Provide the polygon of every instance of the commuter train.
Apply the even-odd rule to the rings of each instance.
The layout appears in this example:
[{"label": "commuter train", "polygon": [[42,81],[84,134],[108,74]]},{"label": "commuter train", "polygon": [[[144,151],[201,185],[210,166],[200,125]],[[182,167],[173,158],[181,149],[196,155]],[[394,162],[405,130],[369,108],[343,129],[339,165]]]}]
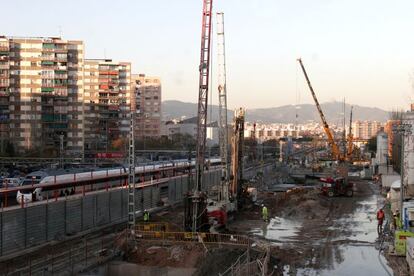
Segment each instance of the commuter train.
[{"label": "commuter train", "polygon": [[[16,199],[19,204],[49,199],[81,193],[110,188],[126,186],[129,172],[129,168],[123,166],[118,168],[87,170],[79,170],[74,171],[66,170],[52,170],[38,171],[28,174],[21,183],[22,188],[17,191]],[[158,163],[142,166],[135,167],[136,181],[137,183],[153,179],[169,177],[179,174],[188,173],[189,164],[191,168],[195,168],[195,160],[189,162],[185,160],[174,160],[174,161]],[[212,158],[207,160],[208,166],[215,166],[220,165],[221,160],[217,158]]]}]

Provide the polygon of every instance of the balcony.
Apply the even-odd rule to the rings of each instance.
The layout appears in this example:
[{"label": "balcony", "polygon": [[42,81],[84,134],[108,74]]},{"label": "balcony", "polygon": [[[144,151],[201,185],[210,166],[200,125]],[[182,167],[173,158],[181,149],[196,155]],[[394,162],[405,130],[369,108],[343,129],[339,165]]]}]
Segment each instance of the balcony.
[{"label": "balcony", "polygon": [[10,69],[10,65],[7,63],[0,63],[0,69]]},{"label": "balcony", "polygon": [[117,105],[111,104],[113,105],[109,105],[109,110],[112,111],[118,111],[119,109],[119,105]]},{"label": "balcony", "polygon": [[42,114],[41,118],[43,122],[60,122],[62,123],[67,122],[67,115],[65,114]]},{"label": "balcony", "polygon": [[47,61],[54,61],[55,59],[56,58],[52,55],[42,55],[41,58],[42,60]]},{"label": "balcony", "polygon": [[10,92],[6,91],[0,91],[0,97],[8,97],[10,94]]},{"label": "balcony", "polygon": [[0,114],[0,122],[4,122],[9,120],[10,118],[9,114]]},{"label": "balcony", "polygon": [[67,47],[65,46],[62,47],[62,46],[58,47],[55,47],[55,52],[67,52]]},{"label": "balcony", "polygon": [[64,87],[68,86],[67,85],[67,81],[65,80],[60,80],[55,78],[54,83],[55,86]]},{"label": "balcony", "polygon": [[42,60],[41,63],[42,66],[51,66],[55,65],[53,61],[46,60]]},{"label": "balcony", "polygon": [[60,62],[67,62],[68,58],[67,60],[67,57],[56,57],[56,60]]},{"label": "balcony", "polygon": [[54,129],[66,129],[68,128],[68,124],[66,123],[57,123],[55,124],[56,123],[49,125],[49,128]]},{"label": "balcony", "polygon": [[68,77],[68,75],[66,74],[56,74],[54,75],[55,79],[67,79]]},{"label": "balcony", "polygon": [[115,76],[113,75],[118,75],[118,71],[101,71],[100,70],[99,75],[110,75]]},{"label": "balcony", "polygon": [[53,93],[54,92],[54,88],[52,87],[42,87],[41,90],[41,92],[48,93]]},{"label": "balcony", "polygon": [[52,83],[42,83],[42,87],[45,88],[53,88],[54,86],[54,84]]},{"label": "balcony", "polygon": [[0,52],[9,52],[9,47],[7,46],[2,46],[4,45],[0,46]]},{"label": "balcony", "polygon": [[8,79],[0,79],[0,87],[8,87],[10,84]]},{"label": "balcony", "polygon": [[55,88],[55,90],[54,91],[56,96],[63,97],[67,97],[68,93],[68,92],[67,88]]}]

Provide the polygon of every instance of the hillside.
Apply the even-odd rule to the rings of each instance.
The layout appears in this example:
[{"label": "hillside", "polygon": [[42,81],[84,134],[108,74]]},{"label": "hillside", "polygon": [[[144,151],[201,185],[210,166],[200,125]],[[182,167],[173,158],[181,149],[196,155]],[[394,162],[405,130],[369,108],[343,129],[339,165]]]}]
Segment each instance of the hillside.
[{"label": "hillside", "polygon": [[[295,122],[296,110],[298,115],[297,120],[298,123],[304,123],[310,121],[319,121],[320,119],[315,106],[310,104],[301,104],[297,109],[292,105],[288,105],[270,108],[248,109],[246,113],[246,120],[252,122],[254,121],[266,123],[291,123]],[[162,104],[162,111],[164,120],[175,118],[180,118],[184,116],[187,118],[196,116],[197,110],[197,104],[193,103],[187,103],[173,100],[175,101],[164,101]],[[383,122],[388,119],[388,112],[378,108],[367,107],[356,105],[354,105],[353,112],[353,120],[374,120]],[[328,102],[321,104],[321,106],[327,120],[332,123],[337,123],[342,122],[343,118],[342,112],[343,108],[343,103],[339,102]],[[216,120],[218,116],[218,106],[213,106],[208,109],[212,111],[212,121]],[[349,119],[350,105],[346,104],[346,120],[348,123]],[[229,110],[228,113],[229,119],[232,118],[233,112]]]}]

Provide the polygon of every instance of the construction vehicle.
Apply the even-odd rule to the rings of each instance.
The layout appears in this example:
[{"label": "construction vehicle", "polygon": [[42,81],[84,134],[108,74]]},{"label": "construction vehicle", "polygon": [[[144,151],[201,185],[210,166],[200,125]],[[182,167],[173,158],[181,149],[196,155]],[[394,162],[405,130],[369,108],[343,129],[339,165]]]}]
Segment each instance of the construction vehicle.
[{"label": "construction vehicle", "polygon": [[323,125],[324,130],[328,139],[328,141],[331,147],[332,155],[335,160],[339,162],[336,173],[339,177],[334,179],[334,178],[321,179],[321,182],[325,184],[322,187],[322,192],[330,196],[340,195],[353,196],[353,184],[348,181],[348,165],[346,161],[347,153],[341,154],[339,147],[335,141],[333,134],[327,122],[315,93],[301,59],[299,57],[298,61],[301,67],[309,88],[313,98],[316,106]]},{"label": "construction vehicle", "polygon": [[210,224],[216,231],[224,227],[227,223],[227,213],[236,210],[236,204],[230,201],[229,191],[230,177],[230,163],[228,151],[228,137],[227,114],[227,91],[226,74],[225,51],[224,20],[224,13],[220,12],[216,14],[217,18],[217,38],[218,72],[218,85],[219,107],[219,134],[220,156],[222,168],[221,171],[221,183],[218,196],[216,199],[208,199],[207,206],[207,216]]},{"label": "construction vehicle", "polygon": [[321,107],[314,91],[308,76],[301,59],[300,58],[296,60],[298,61],[300,65],[307,82],[309,88],[313,98],[322,122],[325,133],[328,139],[329,144],[330,144],[333,157],[336,160],[341,161],[344,159],[340,152],[339,148],[335,141],[333,134],[326,120]]},{"label": "construction vehicle", "polygon": [[352,197],[353,193],[354,183],[347,181],[346,178],[340,177],[336,178],[332,178],[330,177],[328,178],[320,178],[320,182],[322,182],[322,186],[321,189],[322,193],[328,196],[329,197],[339,196],[343,196]]},{"label": "construction vehicle", "polygon": [[202,231],[207,220],[206,208],[207,204],[207,198],[204,192],[202,192],[203,184],[202,183],[205,165],[206,138],[208,94],[209,85],[210,67],[211,31],[212,29],[212,10],[213,0],[203,0],[202,24],[201,41],[201,49],[199,71],[199,84],[198,105],[197,128],[196,153],[196,173],[194,186],[191,193],[188,194],[185,201],[185,206],[184,225],[186,229],[193,232]]},{"label": "construction vehicle", "polygon": [[233,177],[230,190],[230,195],[233,199],[237,199],[239,207],[242,193],[243,195],[243,155],[244,135],[244,131],[245,109],[241,108],[235,111],[234,116],[234,130],[232,140],[232,177]]},{"label": "construction vehicle", "polygon": [[206,209],[207,207],[207,215],[209,223],[214,229],[216,231],[218,231],[225,226],[227,222],[228,214],[235,211],[242,206],[245,199],[249,192],[253,194],[253,190],[244,189],[243,184],[243,156],[244,134],[244,123],[245,113],[244,109],[241,108],[234,111],[234,125],[232,139],[232,155],[231,153],[232,160],[231,175],[227,184],[227,198],[223,198],[220,200],[216,200],[208,199]]}]

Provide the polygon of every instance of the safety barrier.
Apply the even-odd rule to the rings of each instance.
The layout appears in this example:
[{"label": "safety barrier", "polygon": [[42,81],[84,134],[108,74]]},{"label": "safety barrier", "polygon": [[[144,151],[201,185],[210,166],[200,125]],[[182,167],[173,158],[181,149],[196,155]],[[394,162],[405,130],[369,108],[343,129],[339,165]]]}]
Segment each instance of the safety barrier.
[{"label": "safety barrier", "polygon": [[208,244],[218,244],[227,245],[244,246],[248,247],[251,243],[250,239],[246,236],[242,235],[224,234],[211,233],[191,232],[174,232],[152,231],[136,231],[135,236],[137,240],[151,240],[173,242],[188,242]]},{"label": "safety barrier", "polygon": [[142,231],[157,232],[163,231],[161,232],[167,232],[171,230],[171,228],[169,224],[168,223],[160,222],[155,222],[151,223],[148,223],[136,224],[135,229],[136,232]]}]

